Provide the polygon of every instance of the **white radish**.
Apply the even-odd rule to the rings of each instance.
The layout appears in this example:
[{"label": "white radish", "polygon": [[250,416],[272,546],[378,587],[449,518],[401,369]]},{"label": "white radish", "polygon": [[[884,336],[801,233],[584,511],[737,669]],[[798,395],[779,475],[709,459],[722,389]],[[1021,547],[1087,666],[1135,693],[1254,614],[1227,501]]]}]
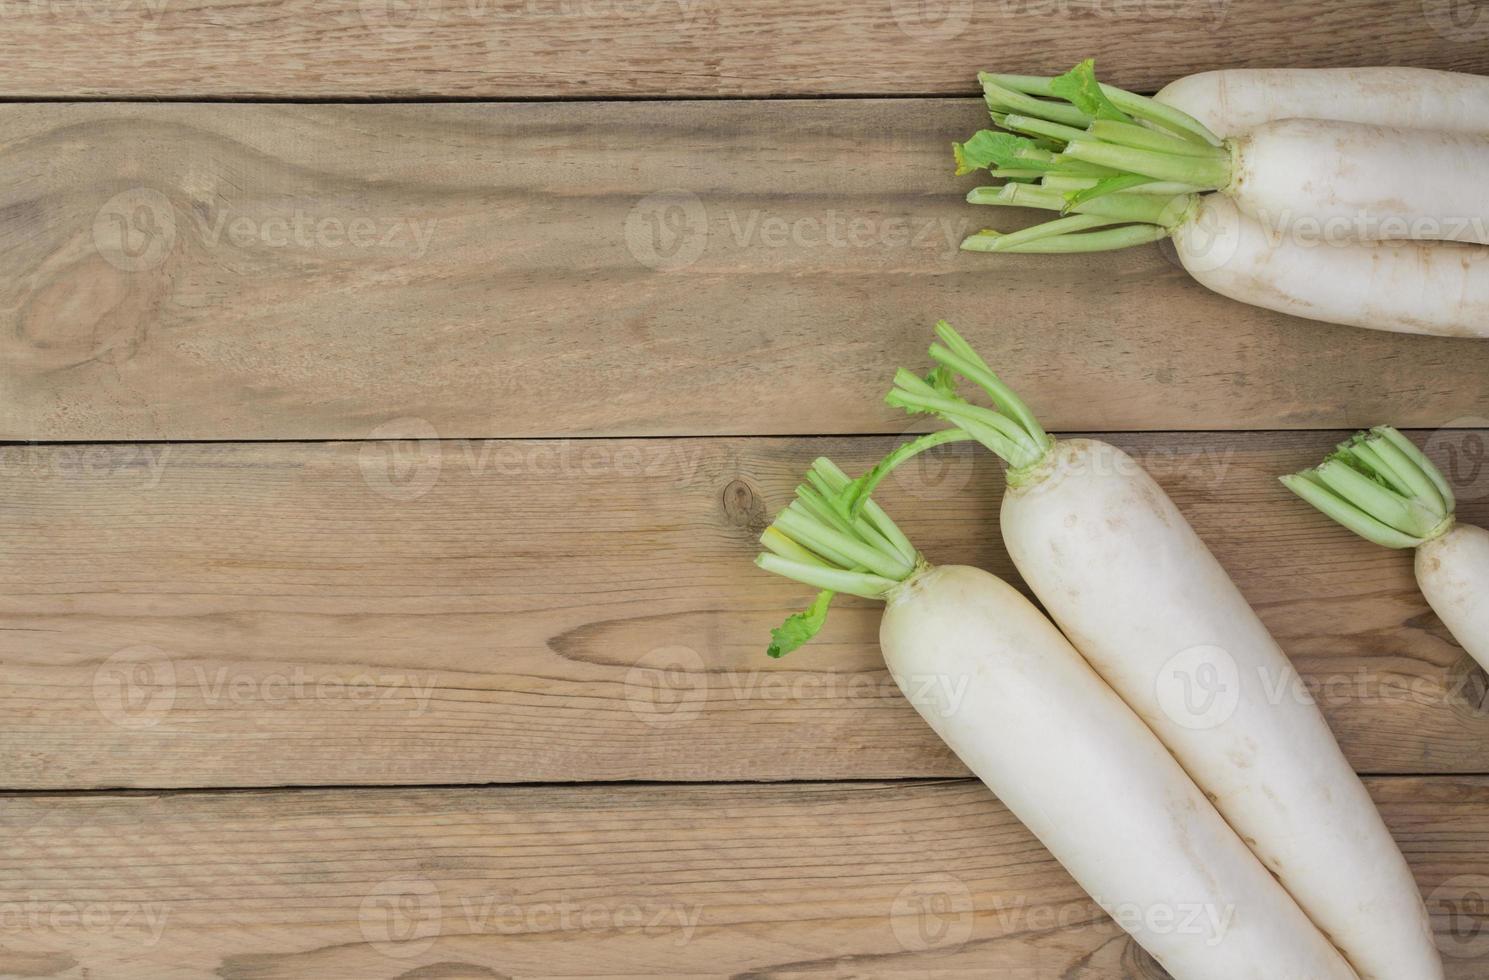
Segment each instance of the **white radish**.
[{"label": "white radish", "polygon": [[1309,319],[1386,331],[1444,336],[1489,337],[1489,247],[1441,242],[1353,242],[1283,232],[1243,216],[1232,202],[1217,194],[1196,198],[1182,221],[1174,223],[1170,232],[1179,261],[1195,280],[1217,293],[1251,305]]},{"label": "white radish", "polygon": [[1429,604],[1464,649],[1485,669],[1489,671],[1489,531],[1474,525],[1459,523],[1448,531],[1417,546],[1414,568],[1417,580]]},{"label": "white radish", "polygon": [[[1443,974],[1422,901],[1405,860],[1287,657],[1169,497],[1136,462],[1116,447],[1094,440],[1052,441],[1024,405],[958,335],[943,323],[930,353],[940,366],[927,382],[901,370],[889,402],[902,408],[939,415],[1010,463],[1000,522],[1005,543],[1020,573],[1071,642],[1151,728],[1320,929],[1336,944],[1364,980],[1440,980]],[[974,406],[954,394],[953,373],[969,378],[989,392],[997,409]]]},{"label": "white radish", "polygon": [[1173,81],[1154,95],[1154,101],[1189,114],[1221,137],[1236,136],[1270,121],[1293,118],[1323,119],[1452,132],[1489,133],[1489,77],[1411,67],[1362,67],[1315,69],[1235,69],[1202,72]]},{"label": "white radish", "polygon": [[[1037,172],[1035,176],[1098,177],[1102,188],[1078,195],[1071,203],[1153,182],[1172,182],[1231,195],[1244,213],[1284,228],[1296,222],[1337,226],[1359,240],[1446,240],[1489,244],[1489,187],[1481,176],[1489,170],[1489,130],[1445,131],[1358,121],[1348,118],[1285,118],[1264,121],[1221,139],[1200,121],[1169,105],[1098,83],[1090,60],[1056,79],[983,73],[980,77],[994,124],[1037,143],[997,154],[995,173]],[[985,153],[963,153],[974,141],[958,145],[959,172],[986,166]]]},{"label": "white radish", "polygon": [[1178,980],[1354,978],[1354,973],[1237,836],[1149,729],[1080,656],[1046,617],[1011,586],[978,569],[950,565],[923,572],[889,595],[879,637],[887,665],[933,729],[1065,866],[1087,892]]},{"label": "white radish", "polygon": [[[1132,193],[1113,193],[1073,206],[1074,217],[1091,221],[1080,233],[1046,232],[1068,218],[1007,234],[987,230],[967,238],[963,250],[1018,253],[1074,253],[1119,248],[1171,237],[1179,261],[1195,280],[1217,293],[1251,305],[1309,319],[1386,331],[1442,336],[1489,337],[1489,247],[1445,242],[1364,242],[1322,232],[1306,236],[1299,228],[1277,229],[1242,215],[1233,202],[1222,195],[1188,195],[1167,199]],[[977,204],[1060,209],[1066,201],[1058,192],[1021,184],[972,189],[967,200]]]},{"label": "white radish", "polygon": [[[827,460],[818,461],[809,477],[813,483],[761,538],[770,552],[757,559],[763,568],[821,588],[851,591],[886,601],[880,641],[890,671],[925,720],[1086,889],[1177,980],[1355,980],[1355,973],[1233,831],[1159,741],[1038,609],[1012,587],[984,571],[963,566],[927,567],[882,510],[864,497],[855,518],[849,480]],[[776,635],[775,655],[801,642],[822,625],[830,592],[810,612],[793,617]]]},{"label": "white radish", "polygon": [[1416,548],[1415,575],[1426,600],[1458,642],[1478,663],[1489,670],[1489,531],[1456,520],[1456,500],[1450,485],[1434,464],[1407,437],[1387,425],[1355,435],[1320,465],[1281,478],[1289,488],[1330,517],[1369,540],[1395,549]]},{"label": "white radish", "polygon": [[[1489,239],[1489,159],[1489,133],[1389,129],[1353,121],[1267,120],[1226,142],[1177,108],[1098,83],[1088,61],[1060,78],[984,74],[980,78],[997,130],[984,130],[954,147],[959,175],[982,170],[1009,183],[972,189],[969,203],[1058,210],[1062,217],[1010,233],[985,228],[962,242],[965,251],[1064,254],[1114,250],[1172,237],[1181,263],[1203,285],[1243,302],[1311,319],[1397,332],[1468,337],[1489,337],[1489,247],[1476,243]],[[1468,101],[1489,90],[1489,80],[1447,82],[1434,77],[1439,95],[1449,88]],[[1405,116],[1411,100],[1400,97],[1393,111]],[[1349,118],[1352,104],[1344,97],[1339,112]],[[1223,188],[1228,194],[1200,194],[1207,188]]]},{"label": "white radish", "polygon": [[1370,124],[1316,119],[1283,119],[1259,125],[1230,141],[1233,156],[1228,182],[1219,187],[1242,211],[1270,226],[1286,228],[1299,222],[1363,240],[1431,240],[1489,243],[1489,134],[1399,129]]},{"label": "white radish", "polygon": [[1063,156],[1153,179],[1191,183],[1230,196],[1244,213],[1280,228],[1300,222],[1353,232],[1358,240],[1443,240],[1489,243],[1489,184],[1481,176],[1489,171],[1489,135],[1394,128],[1371,124],[1313,119],[1284,119],[1261,124],[1215,148],[1168,150],[1120,145],[1098,138],[1071,137]]}]

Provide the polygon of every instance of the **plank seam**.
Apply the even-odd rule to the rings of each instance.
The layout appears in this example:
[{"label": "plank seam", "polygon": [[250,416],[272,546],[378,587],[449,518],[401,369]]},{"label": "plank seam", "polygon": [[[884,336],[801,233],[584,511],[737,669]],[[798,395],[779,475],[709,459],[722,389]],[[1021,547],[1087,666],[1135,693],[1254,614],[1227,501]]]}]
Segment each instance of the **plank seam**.
[{"label": "plank seam", "polygon": [[[750,780],[593,780],[516,782],[345,784],[301,784],[238,786],[142,787],[92,787],[72,789],[24,789],[0,788],[0,799],[42,799],[54,797],[172,796],[236,794],[414,791],[573,789],[591,787],[596,789],[732,787],[737,788],[764,788],[797,786],[866,787],[883,786],[890,787],[976,784],[977,777],[907,776],[871,778],[817,778]],[[1358,772],[1360,778],[1378,781],[1407,780],[1432,780],[1457,781],[1489,778],[1489,772]]]}]

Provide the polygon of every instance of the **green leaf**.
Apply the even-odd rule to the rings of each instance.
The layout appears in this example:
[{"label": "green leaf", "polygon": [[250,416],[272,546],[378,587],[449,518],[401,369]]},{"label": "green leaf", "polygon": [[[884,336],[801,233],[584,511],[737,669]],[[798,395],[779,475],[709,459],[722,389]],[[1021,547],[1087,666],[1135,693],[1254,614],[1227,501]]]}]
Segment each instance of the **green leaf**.
[{"label": "green leaf", "polygon": [[1131,122],[1131,118],[1112,103],[1102,90],[1094,69],[1094,59],[1086,59],[1064,74],[1053,79],[1050,84],[1051,93],[1067,101],[1093,118]]},{"label": "green leaf", "polygon": [[962,401],[957,391],[957,376],[952,370],[943,365],[939,365],[926,375],[925,382],[941,396]]},{"label": "green leaf", "polygon": [[981,169],[1011,167],[1019,158],[1015,155],[1019,149],[1037,147],[1035,141],[1008,133],[982,129],[963,143],[953,143],[953,150],[959,176],[969,174]]},{"label": "green leaf", "polygon": [[772,641],[767,652],[771,658],[779,658],[803,645],[815,636],[825,624],[829,606],[836,593],[829,590],[822,590],[811,607],[788,617],[781,626],[772,630]]}]

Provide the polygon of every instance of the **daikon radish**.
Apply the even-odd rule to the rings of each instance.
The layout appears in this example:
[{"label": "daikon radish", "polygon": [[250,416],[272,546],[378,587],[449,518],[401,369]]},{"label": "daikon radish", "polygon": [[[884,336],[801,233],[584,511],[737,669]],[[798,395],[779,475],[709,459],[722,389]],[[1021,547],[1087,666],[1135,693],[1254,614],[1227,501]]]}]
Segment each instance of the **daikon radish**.
[{"label": "daikon radish", "polygon": [[[1009,462],[1001,519],[1002,535],[1017,569],[1070,641],[1160,738],[1237,831],[1365,980],[1441,980],[1442,967],[1412,874],[1369,797],[1283,651],[1168,496],[1131,457],[1102,441],[1083,439],[1057,441],[1047,436],[1030,411],[960,336],[943,322],[930,353],[939,366],[926,381],[903,369],[888,400],[899,408],[941,416]],[[921,448],[911,442],[870,473],[855,490],[866,495],[887,472]],[[969,378],[989,394],[995,408],[975,406],[956,395],[954,376]],[[939,433],[922,441],[929,446],[956,436]]]},{"label": "daikon radish", "polygon": [[1387,425],[1357,434],[1320,465],[1280,479],[1286,486],[1325,514],[1366,539],[1393,549],[1416,549],[1415,570],[1417,581],[1429,604],[1464,649],[1480,664],[1489,670],[1489,531],[1456,520],[1454,491],[1438,469],[1407,437]]},{"label": "daikon radish", "polygon": [[818,460],[795,501],[761,537],[768,551],[756,560],[767,570],[824,590],[809,611],[792,617],[775,634],[771,652],[778,657],[822,628],[834,590],[885,601],[880,640],[886,662],[902,690],[934,730],[1073,875],[1074,879],[1178,980],[1354,980],[1356,975],[1218,813],[1154,735],[1029,601],[995,576],[967,566],[929,567],[891,519],[872,500],[856,496],[858,515],[850,514],[849,494],[855,486],[831,461]]},{"label": "daikon radish", "polygon": [[[1195,280],[1217,293],[1251,305],[1309,319],[1387,331],[1445,336],[1489,337],[1489,247],[1442,242],[1366,242],[1304,236],[1295,228],[1283,232],[1243,216],[1231,201],[1220,195],[1190,195],[1168,198],[1133,191],[1114,193],[1071,205],[1061,193],[1019,182],[975,189],[967,197],[974,204],[1070,210],[1072,217],[1007,234],[987,229],[964,240],[964,251],[1054,254],[1109,250],[1171,237],[1179,261]],[[1082,219],[1080,228],[1072,227],[1072,219]]]},{"label": "daikon radish", "polygon": [[1489,133],[1424,129],[1318,118],[1286,118],[1264,122],[1221,141],[1203,124],[1175,108],[1098,83],[1090,60],[1054,80],[985,73],[980,76],[994,123],[1042,142],[1026,161],[1064,175],[1090,176],[1089,167],[1112,179],[1117,190],[1148,181],[1176,182],[1228,194],[1242,212],[1281,229],[1302,221],[1353,233],[1360,240],[1444,240],[1489,244],[1489,183],[1481,178],[1489,169]]},{"label": "daikon radish", "polygon": [[1489,337],[1489,247],[1448,242],[1382,242],[1338,241],[1281,233],[1242,215],[1231,201],[1217,194],[1194,198],[1189,211],[1169,229],[1178,260],[1195,280],[1215,292],[1247,304],[1313,320],[1395,332],[1444,336]]},{"label": "daikon radish", "polygon": [[1236,136],[1261,124],[1287,118],[1310,118],[1454,132],[1489,133],[1489,77],[1411,67],[1361,67],[1312,69],[1234,69],[1203,72],[1181,78],[1165,86],[1153,97],[1156,102],[1182,111],[1222,137]]}]

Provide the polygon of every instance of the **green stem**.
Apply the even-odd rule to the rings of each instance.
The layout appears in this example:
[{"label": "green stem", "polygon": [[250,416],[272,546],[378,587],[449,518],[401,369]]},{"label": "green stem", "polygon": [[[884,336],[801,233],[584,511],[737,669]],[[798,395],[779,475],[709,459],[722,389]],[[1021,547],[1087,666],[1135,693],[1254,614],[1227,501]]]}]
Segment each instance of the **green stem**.
[{"label": "green stem", "polygon": [[1382,522],[1404,533],[1423,538],[1442,518],[1422,513],[1422,509],[1413,505],[1414,501],[1393,491],[1375,476],[1362,473],[1342,458],[1331,458],[1314,469],[1322,483],[1341,497],[1352,502]]},{"label": "green stem", "polygon": [[1042,223],[1003,235],[1002,240],[1005,248],[1012,248],[1045,238],[1085,231],[1117,224],[1120,220],[1094,215],[1078,214]]},{"label": "green stem", "polygon": [[1395,530],[1344,498],[1339,496],[1323,483],[1312,478],[1306,473],[1286,475],[1280,478],[1284,485],[1324,514],[1367,540],[1394,549],[1414,548],[1421,543],[1421,539]]},{"label": "green stem", "polygon": [[863,493],[850,502],[864,481],[851,479],[827,458],[815,460],[805,483],[797,488],[797,499],[777,516],[759,539],[766,550],[754,559],[761,569],[822,590],[809,608],[791,616],[773,632],[768,654],[778,658],[808,641],[824,626],[832,599],[837,592],[882,600],[902,582],[927,566],[905,536],[883,510]]},{"label": "green stem", "polygon": [[[931,412],[961,430],[956,436],[948,436],[948,441],[970,435],[1003,459],[1014,471],[1035,465],[1048,456],[1055,442],[1037,421],[1028,407],[996,374],[968,343],[945,320],[937,324],[936,333],[942,343],[931,345],[930,355],[943,368],[966,377],[983,388],[995,405],[991,409],[970,404],[953,394],[933,396],[907,389],[906,380],[917,376],[903,368],[896,372],[894,388],[886,398],[889,403],[912,411]],[[926,438],[900,448],[876,468],[884,467],[886,471],[938,443]],[[998,433],[998,438],[988,439],[984,435],[990,428]],[[969,419],[982,424],[982,429],[966,423]]]},{"label": "green stem", "polygon": [[878,532],[907,562],[913,565],[918,561],[918,553],[909,540],[877,503],[867,498],[867,494],[860,491],[856,486],[864,479],[853,480],[829,459],[820,456],[814,463],[812,472],[822,474],[831,485],[832,501],[840,512],[851,519],[856,519],[861,513]]},{"label": "green stem", "polygon": [[[1219,146],[1222,141],[1198,120],[1182,111],[1137,94],[1104,83],[1100,86],[1104,95],[1121,110],[1133,116],[1162,126],[1193,141]],[[1033,97],[1050,97],[1054,95],[1051,85],[1053,78],[1047,77],[993,73],[980,73],[979,78],[985,87],[990,83],[1006,91],[1013,91]]]},{"label": "green stem", "polygon": [[828,568],[827,563],[771,525],[762,533],[760,541],[769,551],[781,557],[790,559],[802,563],[813,564]]},{"label": "green stem", "polygon": [[902,370],[895,375],[897,388],[886,395],[886,401],[893,406],[915,412],[933,414],[949,421],[971,433],[981,442],[999,444],[999,455],[1023,457],[1038,453],[1039,448],[1017,424],[994,410],[971,404],[955,396],[947,397],[934,392],[926,393],[910,383],[911,379],[920,380],[911,372]]},{"label": "green stem", "polygon": [[897,554],[890,554],[878,543],[831,526],[827,521],[816,519],[811,515],[788,508],[777,517],[776,526],[798,543],[819,554],[842,565],[861,566],[882,577],[898,580],[906,577],[913,568]]},{"label": "green stem", "polygon": [[997,187],[978,187],[968,192],[968,203],[983,205],[1027,207],[1054,211],[1093,215],[1121,222],[1135,221],[1156,224],[1170,224],[1176,222],[1189,202],[1185,200],[1124,193],[1113,193],[1073,205],[1064,195],[1039,187],[1022,184],[1011,184]]},{"label": "green stem", "polygon": [[1033,167],[1040,167],[1047,171],[1071,176],[1096,177],[1118,176],[1122,171],[1111,168],[1073,159],[1067,155],[1035,147],[1022,147],[1014,153],[1014,158]]},{"label": "green stem", "polygon": [[1087,130],[1087,135],[1114,144],[1136,148],[1147,149],[1184,156],[1212,157],[1215,150],[1207,145],[1199,144],[1136,124],[1109,120],[1094,120]]},{"label": "green stem", "polygon": [[[1094,188],[1103,178],[1074,176],[1065,173],[1043,172],[1037,176],[1040,188],[1063,194]],[[1169,181],[1152,181],[1128,188],[1124,193],[1167,197],[1187,195],[1205,190],[1201,187]],[[1005,176],[995,172],[992,176]]]},{"label": "green stem", "polygon": [[1208,189],[1219,189],[1229,186],[1231,179],[1231,162],[1228,152],[1218,148],[1205,157],[1175,155],[1159,151],[1123,146],[1092,140],[1069,143],[1062,155],[1126,172],[1142,174],[1160,180],[1167,180],[1198,185]]},{"label": "green stem", "polygon": [[1280,478],[1287,487],[1325,514],[1368,540],[1393,548],[1413,548],[1446,532],[1454,522],[1454,498],[1440,472],[1413,443],[1392,427],[1382,426],[1355,435],[1318,466]]},{"label": "green stem", "polygon": [[1063,143],[1088,137],[1087,130],[1028,116],[1010,113],[1001,120],[1001,125],[1008,130],[1044,137]]},{"label": "green stem", "polygon": [[1002,235],[993,231],[984,231],[967,237],[961,244],[961,250],[977,252],[1008,252],[1020,254],[1076,254],[1119,250],[1162,240],[1170,235],[1167,228],[1154,225],[1128,225],[1121,227],[1045,238],[1014,248],[1000,247]]},{"label": "green stem", "polygon": [[856,481],[857,485],[849,496],[850,507],[855,510],[875,505],[869,498],[882,480],[886,477],[902,462],[944,444],[973,440],[973,436],[964,430],[953,428],[942,430],[922,436],[897,448]]},{"label": "green stem", "polygon": [[1091,117],[1067,102],[1039,99],[1013,89],[1003,87],[983,76],[979,76],[982,80],[984,99],[990,111],[1005,114],[1011,112],[1044,119],[1083,129],[1091,122]]},{"label": "green stem", "polygon": [[1456,508],[1456,500],[1450,485],[1440,471],[1418,447],[1392,426],[1379,426],[1370,430],[1372,435],[1388,442],[1400,452],[1433,483],[1439,494],[1444,512],[1451,517]]},{"label": "green stem", "polygon": [[950,370],[961,374],[984,389],[998,410],[1013,418],[1030,437],[1034,446],[1043,452],[1048,451],[1054,443],[1026,403],[1008,386],[999,377],[970,344],[955,331],[947,321],[941,320],[936,324],[935,333],[945,346],[932,345],[929,352],[933,359]]},{"label": "green stem", "polygon": [[882,599],[886,593],[896,585],[897,581],[865,573],[850,571],[832,567],[798,562],[769,553],[757,555],[756,564],[765,570],[813,587],[874,599]]}]

